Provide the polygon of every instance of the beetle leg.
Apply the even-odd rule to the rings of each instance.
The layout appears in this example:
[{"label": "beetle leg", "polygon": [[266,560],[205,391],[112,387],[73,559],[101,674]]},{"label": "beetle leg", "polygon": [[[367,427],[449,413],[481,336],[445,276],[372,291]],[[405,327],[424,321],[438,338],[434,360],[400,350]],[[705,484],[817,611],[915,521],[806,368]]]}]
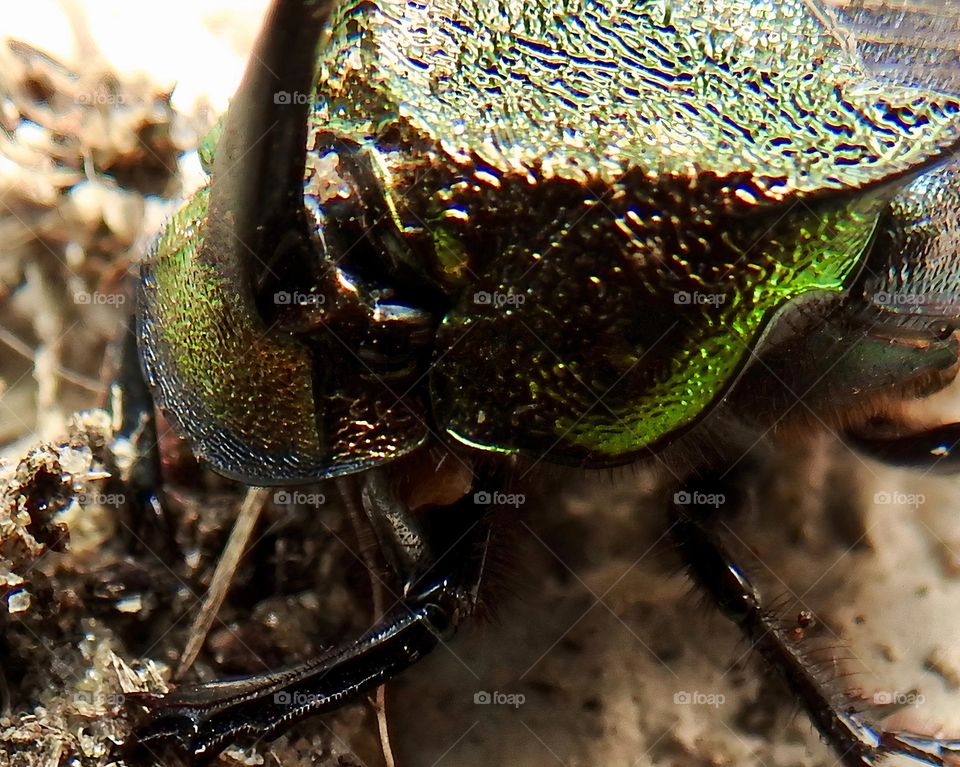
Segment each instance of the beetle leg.
[{"label": "beetle leg", "polygon": [[[823,677],[791,637],[792,626],[764,607],[761,596],[709,523],[710,517],[716,518],[716,510],[712,505],[701,509],[694,503],[678,503],[679,498],[689,501],[708,496],[715,498],[719,483],[701,480],[689,483],[683,493],[678,493],[671,505],[671,536],[691,578],[711,599],[725,616],[737,625],[750,643],[771,667],[778,671],[823,737],[839,756],[839,763],[849,767],[872,767],[893,754],[909,757],[931,765],[951,764],[960,754],[957,741],[940,740],[884,729],[865,722],[852,705],[845,704],[825,683]],[[723,483],[723,491],[729,490],[727,483]]]},{"label": "beetle leg", "polygon": [[425,571],[429,569],[432,560],[428,539],[419,516],[408,513],[401,500],[397,498],[386,471],[376,468],[364,473],[361,491],[362,505],[388,566],[400,579],[403,585],[403,593],[407,593]]},{"label": "beetle leg", "polygon": [[938,473],[951,473],[960,472],[960,423],[950,423],[912,433],[895,432],[888,434],[874,434],[864,431],[847,431],[846,440],[854,447],[872,457],[887,463],[899,466],[918,468]]},{"label": "beetle leg", "polygon": [[125,487],[130,499],[131,524],[130,532],[138,546],[154,537],[146,530],[152,524],[160,528],[164,555],[172,562],[182,555],[174,535],[175,525],[164,497],[161,461],[153,397],[145,380],[140,362],[134,317],[130,316],[124,325],[121,337],[117,340],[114,383],[111,389],[111,408],[117,435],[132,444],[134,456]]},{"label": "beetle leg", "polygon": [[[476,491],[449,507],[438,508],[424,537],[423,550],[431,552],[407,572],[416,574],[395,607],[362,636],[291,669],[234,680],[181,687],[166,695],[136,695],[131,697],[150,711],[146,719],[123,747],[126,756],[149,755],[159,758],[168,747],[193,762],[210,758],[239,735],[267,736],[301,718],[339,708],[351,698],[374,689],[407,668],[450,637],[477,604],[490,530],[491,506],[486,502],[499,486],[498,473],[493,470],[477,479]],[[412,525],[394,525],[401,540]],[[367,502],[368,512],[380,516],[376,503]],[[381,531],[388,529],[379,521]]]}]

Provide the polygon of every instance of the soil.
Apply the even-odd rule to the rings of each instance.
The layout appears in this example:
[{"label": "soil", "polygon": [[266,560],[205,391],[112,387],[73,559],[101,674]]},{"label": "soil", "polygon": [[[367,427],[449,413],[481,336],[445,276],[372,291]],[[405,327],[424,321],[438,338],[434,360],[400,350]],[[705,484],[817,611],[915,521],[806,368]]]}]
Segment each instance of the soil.
[{"label": "soil", "polygon": [[[21,39],[0,44],[0,507],[0,765],[107,765],[137,710],[125,698],[129,692],[166,689],[246,489],[206,472],[161,424],[171,528],[137,508],[127,483],[134,444],[116,431],[110,386],[119,329],[131,310],[130,287],[137,262],[178,202],[199,182],[196,144],[226,103],[259,20],[259,0],[232,14],[224,1],[174,3],[193,62],[173,91],[163,54],[153,72],[132,70],[113,49],[145,34],[144,28],[110,29],[105,3],[36,4],[32,14],[50,13],[48,24],[17,27]],[[593,765],[832,767],[836,761],[780,682],[766,673],[730,623],[695,598],[665,537],[669,486],[647,468],[592,473],[541,467],[516,481],[522,501],[502,532],[487,614],[387,688],[386,716],[398,766]],[[960,498],[955,479],[887,468],[856,455],[827,433],[802,446],[780,446],[751,483],[751,504],[729,523],[729,541],[744,555],[751,575],[787,621],[807,610],[815,617],[803,641],[817,648],[838,695],[875,704],[873,714],[889,725],[957,736],[960,732]],[[372,609],[369,578],[336,487],[329,483],[308,490],[324,502],[300,505],[273,493],[192,675],[205,680],[289,665],[370,624]],[[381,765],[383,760],[374,709],[364,700],[331,715],[306,720],[272,742],[227,749],[217,765]],[[960,415],[956,389],[933,397],[921,416],[936,421]],[[70,46],[40,50],[45,28],[71,29]],[[224,52],[206,92],[202,36],[209,51]]]}]

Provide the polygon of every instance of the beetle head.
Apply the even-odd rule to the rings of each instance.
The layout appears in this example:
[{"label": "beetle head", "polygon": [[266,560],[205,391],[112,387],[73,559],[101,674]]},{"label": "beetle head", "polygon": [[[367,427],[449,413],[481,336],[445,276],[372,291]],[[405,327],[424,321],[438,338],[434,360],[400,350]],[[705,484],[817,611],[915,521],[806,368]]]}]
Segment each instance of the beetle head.
[{"label": "beetle head", "polygon": [[[212,181],[177,213],[142,266],[137,308],[142,362],[157,401],[181,435],[189,436],[196,452],[223,474],[260,485],[304,481],[351,471],[409,451],[424,439],[423,417],[388,386],[361,350],[388,351],[397,326],[407,329],[424,324],[422,315],[377,305],[342,270],[314,268],[323,243],[316,230],[307,225],[303,198],[307,124],[314,86],[317,51],[335,3],[330,0],[277,0],[269,12],[242,82],[223,123],[212,163]],[[312,344],[296,333],[298,327],[328,323],[335,314],[347,328]],[[382,363],[401,394],[406,388],[403,348]],[[340,345],[362,349],[334,366],[325,362],[345,356]],[[375,316],[380,323],[372,330],[368,320]]]}]

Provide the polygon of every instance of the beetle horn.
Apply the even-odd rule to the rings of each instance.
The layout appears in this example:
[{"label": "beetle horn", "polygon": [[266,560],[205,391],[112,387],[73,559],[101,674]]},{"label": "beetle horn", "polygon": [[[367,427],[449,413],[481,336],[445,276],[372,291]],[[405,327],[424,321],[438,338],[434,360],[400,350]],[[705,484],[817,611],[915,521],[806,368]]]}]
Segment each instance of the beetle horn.
[{"label": "beetle horn", "polygon": [[278,240],[292,231],[306,234],[303,219],[303,182],[306,157],[307,116],[312,104],[318,44],[332,10],[338,3],[334,0],[275,0],[253,49],[245,75],[231,103],[214,156],[208,220],[204,249],[222,261],[240,266],[251,262],[250,253],[265,267]]},{"label": "beetle horn", "polygon": [[227,476],[260,483],[311,479],[331,471],[326,425],[317,416],[310,351],[291,337],[272,332],[256,307],[256,288],[281,246],[308,246],[303,207],[303,180],[306,157],[307,114],[312,102],[318,47],[336,1],[330,0],[274,0],[240,86],[226,116],[212,164],[212,182],[177,212],[142,264],[138,301],[138,328],[143,369],[156,401],[180,434],[190,436],[195,451]]}]

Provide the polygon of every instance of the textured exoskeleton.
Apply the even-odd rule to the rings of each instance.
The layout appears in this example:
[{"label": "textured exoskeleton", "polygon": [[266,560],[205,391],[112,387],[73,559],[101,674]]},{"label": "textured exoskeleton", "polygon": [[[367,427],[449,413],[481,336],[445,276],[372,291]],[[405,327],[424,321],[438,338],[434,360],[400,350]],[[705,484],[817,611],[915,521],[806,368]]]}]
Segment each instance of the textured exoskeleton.
[{"label": "textured exoskeleton", "polygon": [[[279,186],[296,176],[294,199],[275,194],[258,201],[254,212],[271,220],[224,231],[250,212],[220,194],[219,221],[211,221],[219,175],[178,213],[143,268],[140,311],[143,357],[159,403],[199,452],[223,473],[257,483],[301,481],[356,471],[406,453],[432,434],[487,451],[520,451],[561,461],[616,464],[664,443],[708,412],[728,390],[778,311],[801,296],[844,294],[869,262],[864,302],[921,335],[960,316],[954,237],[939,245],[941,229],[955,230],[956,172],[951,166],[917,182],[890,204],[901,185],[960,140],[958,83],[899,47],[896,78],[883,74],[893,53],[855,47],[845,33],[858,19],[833,19],[804,0],[647,3],[550,2],[539,5],[470,1],[337,3],[316,62],[316,89],[278,93],[264,111],[274,120],[294,111],[306,120],[305,147],[255,145],[238,157],[223,188]],[[300,208],[282,215],[264,210],[279,199]]]},{"label": "textured exoskeleton", "polygon": [[[365,635],[297,668],[243,680],[185,687],[142,701],[152,712],[131,742],[151,749],[170,742],[188,756],[209,756],[238,734],[266,735],[308,713],[330,710],[413,664],[476,607],[491,515],[507,454],[597,467],[667,453],[699,433],[696,458],[677,481],[702,490],[793,409],[799,399],[821,420],[833,418],[862,449],[891,460],[957,468],[960,427],[954,423],[916,434],[870,430],[886,415],[879,400],[940,389],[956,375],[960,313],[960,164],[950,157],[960,146],[960,14],[957,7],[813,0],[351,0],[276,0],[237,96],[203,150],[212,180],[176,214],[143,265],[138,302],[140,353],[155,399],[175,427],[217,471],[252,484],[291,484],[350,474],[337,487],[365,510],[399,586],[396,608]],[[678,502],[675,496],[671,534],[693,577],[785,679],[844,764],[865,767],[895,751],[941,765],[960,745],[871,729],[853,708],[836,704],[702,516]],[[470,493],[417,515],[395,488],[407,454],[424,445],[447,448],[474,477]],[[306,702],[293,709],[278,700],[278,689]]]}]

